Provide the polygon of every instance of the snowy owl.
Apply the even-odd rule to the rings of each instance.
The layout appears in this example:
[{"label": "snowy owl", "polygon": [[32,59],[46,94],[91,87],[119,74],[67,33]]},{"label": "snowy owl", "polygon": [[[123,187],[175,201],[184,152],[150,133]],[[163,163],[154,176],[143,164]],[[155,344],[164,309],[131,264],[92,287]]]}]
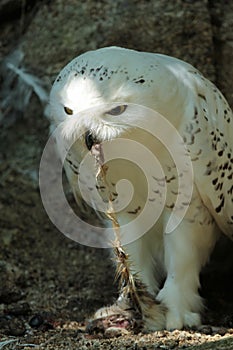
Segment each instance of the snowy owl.
[{"label": "snowy owl", "polygon": [[[91,218],[99,209],[92,190],[98,188],[100,199],[105,203],[107,195],[103,184],[94,181],[96,173],[95,166],[82,176],[82,159],[99,145],[103,145],[104,154],[108,154],[108,168],[107,179],[113,202],[116,201],[116,214],[121,228],[133,220],[135,230],[139,235],[125,243],[124,247],[130,258],[132,269],[154,300],[155,306],[151,305],[150,312],[144,315],[143,324],[144,330],[177,329],[200,326],[201,322],[202,298],[198,295],[200,270],[208,260],[211,252],[221,232],[233,239],[233,156],[232,111],[220,91],[197,70],[193,66],[178,59],[160,54],[147,53],[116,47],[108,47],[85,53],[72,60],[59,74],[52,88],[50,96],[50,107],[52,123],[55,127],[60,125],[62,138],[57,141],[58,149],[61,153],[61,143],[70,142],[71,146],[64,162],[64,167],[82,216]],[[186,153],[191,160],[193,175],[190,198],[185,203],[185,195],[182,201],[183,217],[171,233],[166,233],[167,224],[176,205],[177,197],[182,194],[183,188],[179,182],[184,174],[179,171],[171,150],[176,153],[176,146],[172,146],[173,128],[179,134],[185,147]],[[106,328],[111,326],[125,328],[129,327],[131,309],[121,294],[113,306],[103,308],[96,312],[94,320]],[[148,130],[147,125],[160,131],[160,124],[156,118],[151,122],[150,111],[158,112],[171,127],[161,139]],[[127,177],[134,190],[130,192],[131,200],[121,207],[117,196],[124,198],[125,190],[120,191],[117,183]],[[144,221],[136,221],[145,207],[150,213]],[[148,164],[145,148],[157,160]],[[109,221],[103,211],[99,214],[107,228]],[[144,232],[146,224],[155,217],[154,223]],[[131,149],[131,155],[123,156]],[[149,191],[147,187],[147,183],[152,183]],[[148,168],[144,174],[143,164]],[[142,167],[136,166],[139,160]],[[116,152],[121,149],[121,156]]]}]

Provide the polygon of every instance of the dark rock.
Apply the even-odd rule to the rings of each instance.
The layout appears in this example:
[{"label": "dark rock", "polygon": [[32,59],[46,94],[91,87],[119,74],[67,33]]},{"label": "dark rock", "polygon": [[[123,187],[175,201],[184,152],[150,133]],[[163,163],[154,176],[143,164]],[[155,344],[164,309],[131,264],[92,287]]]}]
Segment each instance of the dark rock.
[{"label": "dark rock", "polygon": [[44,319],[41,315],[37,314],[38,315],[34,315],[30,320],[29,323],[30,327],[34,328],[38,328],[39,327],[44,323]]}]

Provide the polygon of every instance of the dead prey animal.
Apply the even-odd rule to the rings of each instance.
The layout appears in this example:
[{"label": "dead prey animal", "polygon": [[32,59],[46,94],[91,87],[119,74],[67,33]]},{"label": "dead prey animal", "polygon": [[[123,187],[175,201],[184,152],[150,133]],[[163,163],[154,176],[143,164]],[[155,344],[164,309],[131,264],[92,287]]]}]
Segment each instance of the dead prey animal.
[{"label": "dead prey animal", "polygon": [[125,251],[121,243],[120,234],[120,228],[114,208],[113,199],[106,176],[109,167],[104,162],[104,154],[101,144],[92,144],[91,153],[95,159],[97,167],[96,179],[105,185],[108,195],[108,209],[106,213],[107,217],[111,220],[115,235],[115,239],[112,243],[116,268],[116,275],[115,277],[119,284],[119,297],[115,304],[109,307],[103,307],[95,313],[93,319],[87,324],[87,331],[90,333],[107,333],[111,331],[111,333],[117,332],[119,329],[131,331],[137,333],[143,329],[145,320],[151,319],[151,315],[156,315],[157,313],[155,309],[160,309],[158,313],[161,319],[161,314],[165,313],[165,306],[162,306],[148,291],[145,285],[138,279],[137,274],[131,272],[131,267],[130,256]]}]

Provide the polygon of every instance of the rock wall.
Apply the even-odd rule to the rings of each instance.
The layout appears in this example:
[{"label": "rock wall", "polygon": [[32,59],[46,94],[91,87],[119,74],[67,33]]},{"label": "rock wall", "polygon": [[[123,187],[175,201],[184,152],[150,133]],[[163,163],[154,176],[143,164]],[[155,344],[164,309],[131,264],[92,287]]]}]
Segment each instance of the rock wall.
[{"label": "rock wall", "polygon": [[207,1],[199,0],[195,1],[183,0],[169,1],[165,0],[155,1],[147,1],[135,0],[131,1],[121,0],[113,1],[109,0],[99,1],[76,1],[70,0],[64,1],[56,0],[41,7],[28,29],[23,39],[23,47],[26,54],[26,62],[35,69],[40,69],[47,73],[55,73],[67,62],[72,58],[85,51],[111,45],[116,45],[146,51],[158,52],[176,56],[190,62],[196,66],[212,79],[216,78],[213,63],[213,48],[211,19]]},{"label": "rock wall", "polygon": [[228,100],[231,106],[233,106],[233,90],[232,86],[233,72],[233,64],[232,66],[233,58],[233,1],[221,0],[222,1],[209,0],[209,6],[213,35],[213,47],[214,61],[216,76],[216,80],[219,87],[224,93]]},{"label": "rock wall", "polygon": [[23,1],[4,0],[0,5],[0,16],[2,20],[0,38],[0,57],[6,53],[6,48],[11,50],[20,43],[25,54],[25,66],[51,83],[58,72],[68,61],[83,52],[105,46],[116,45],[146,51],[157,52],[175,56],[189,62],[198,68],[210,79],[216,83],[227,97],[231,107],[233,103],[233,90],[231,82],[233,75],[232,61],[233,51],[233,2],[228,0],[156,0],[115,0],[88,1],[76,0],[61,0],[47,1],[43,0]]}]

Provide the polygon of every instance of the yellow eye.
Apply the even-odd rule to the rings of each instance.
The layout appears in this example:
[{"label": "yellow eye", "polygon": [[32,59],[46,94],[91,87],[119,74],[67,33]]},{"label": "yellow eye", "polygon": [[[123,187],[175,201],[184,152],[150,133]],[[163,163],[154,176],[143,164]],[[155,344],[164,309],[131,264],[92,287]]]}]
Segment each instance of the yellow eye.
[{"label": "yellow eye", "polygon": [[107,112],[107,114],[115,116],[120,115],[126,110],[127,106],[128,105],[122,105],[118,106],[114,108]]},{"label": "yellow eye", "polygon": [[64,110],[66,114],[71,115],[73,114],[73,110],[68,107],[64,107]]}]

